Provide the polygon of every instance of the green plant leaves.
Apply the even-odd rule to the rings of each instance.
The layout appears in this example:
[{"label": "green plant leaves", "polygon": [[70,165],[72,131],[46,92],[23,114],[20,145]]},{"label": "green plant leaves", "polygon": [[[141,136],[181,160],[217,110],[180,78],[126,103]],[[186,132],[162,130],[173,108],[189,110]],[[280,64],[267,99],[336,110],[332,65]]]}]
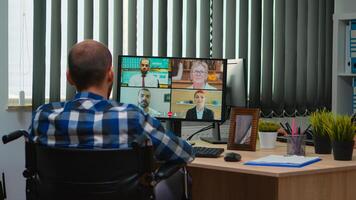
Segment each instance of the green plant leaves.
[{"label": "green plant leaves", "polygon": [[312,127],[313,133],[313,135],[318,136],[323,136],[328,135],[332,141],[352,141],[355,135],[355,131],[356,129],[352,122],[351,117],[346,115],[338,115],[334,116],[333,113],[323,110],[319,111],[318,111],[311,114],[310,121]]},{"label": "green plant leaves", "polygon": [[344,115],[342,116],[338,116],[334,117],[332,122],[327,124],[325,124],[326,130],[331,140],[336,141],[352,141],[355,135],[355,133],[356,129],[351,120],[351,117],[349,116]]},{"label": "green plant leaves", "polygon": [[322,111],[318,111],[311,114],[310,121],[312,127],[313,135],[319,136],[323,136],[327,135],[326,126],[324,125],[332,123],[333,119],[333,115],[332,113],[325,110],[320,110]]},{"label": "green plant leaves", "polygon": [[258,128],[260,132],[276,132],[280,127],[281,126],[277,123],[270,121],[264,121],[260,120],[259,123]]}]

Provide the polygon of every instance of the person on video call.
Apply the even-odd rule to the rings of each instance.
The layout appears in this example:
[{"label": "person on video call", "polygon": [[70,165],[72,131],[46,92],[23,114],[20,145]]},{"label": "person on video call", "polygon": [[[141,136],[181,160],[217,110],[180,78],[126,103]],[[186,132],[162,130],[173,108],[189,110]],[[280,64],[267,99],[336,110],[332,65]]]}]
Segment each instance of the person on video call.
[{"label": "person on video call", "polygon": [[150,107],[149,107],[151,100],[151,93],[147,88],[143,88],[139,90],[138,95],[138,107],[142,109],[145,113],[147,113],[152,116],[159,116],[161,113],[155,110]]},{"label": "person on video call", "polygon": [[187,88],[198,89],[217,89],[207,83],[208,75],[208,64],[202,61],[196,61],[194,62],[193,62],[191,67],[190,74],[191,81],[193,82],[191,86]]},{"label": "person on video call", "polygon": [[128,84],[129,86],[146,87],[159,87],[159,80],[149,73],[150,67],[150,60],[146,58],[142,58],[140,61],[140,74],[133,75],[130,79]]},{"label": "person on video call", "polygon": [[186,115],[186,119],[197,120],[195,119],[209,120],[213,120],[214,118],[214,112],[211,110],[205,107],[205,102],[206,98],[205,96],[206,92],[202,90],[197,90],[194,94],[194,99],[195,107],[192,108],[187,111]]}]

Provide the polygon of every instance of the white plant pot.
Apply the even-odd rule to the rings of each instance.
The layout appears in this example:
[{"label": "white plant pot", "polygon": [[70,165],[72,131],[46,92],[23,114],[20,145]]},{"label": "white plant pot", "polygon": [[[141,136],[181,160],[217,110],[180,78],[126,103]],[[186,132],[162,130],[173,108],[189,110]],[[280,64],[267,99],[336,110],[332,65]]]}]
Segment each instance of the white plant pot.
[{"label": "white plant pot", "polygon": [[260,148],[264,149],[268,149],[275,148],[276,139],[277,137],[277,132],[259,132],[259,138],[260,144]]}]

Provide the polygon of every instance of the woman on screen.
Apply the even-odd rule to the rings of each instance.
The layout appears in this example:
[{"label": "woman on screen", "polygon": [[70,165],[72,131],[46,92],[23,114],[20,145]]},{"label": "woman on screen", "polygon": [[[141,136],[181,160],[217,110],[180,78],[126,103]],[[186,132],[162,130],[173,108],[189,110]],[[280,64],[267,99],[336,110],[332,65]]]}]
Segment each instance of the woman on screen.
[{"label": "woman on screen", "polygon": [[214,115],[213,111],[205,107],[205,96],[206,92],[202,90],[197,90],[194,94],[194,99],[195,107],[192,108],[187,111],[186,115],[186,119],[193,120],[214,120]]},{"label": "woman on screen", "polygon": [[190,72],[190,77],[193,83],[189,88],[198,89],[217,89],[207,83],[208,75],[208,66],[206,62],[200,61],[196,61],[192,63],[192,64]]}]

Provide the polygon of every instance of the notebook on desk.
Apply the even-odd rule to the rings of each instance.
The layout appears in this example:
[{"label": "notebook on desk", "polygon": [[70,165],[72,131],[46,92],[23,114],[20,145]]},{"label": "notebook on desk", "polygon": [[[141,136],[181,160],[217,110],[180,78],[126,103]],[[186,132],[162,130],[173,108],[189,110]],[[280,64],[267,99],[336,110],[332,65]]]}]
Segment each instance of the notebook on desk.
[{"label": "notebook on desk", "polygon": [[265,157],[264,157],[254,160],[248,161],[243,164],[247,165],[264,166],[289,167],[303,167],[310,164],[317,162],[321,160],[319,157],[310,157],[291,155],[293,156],[275,155],[270,155]]}]

